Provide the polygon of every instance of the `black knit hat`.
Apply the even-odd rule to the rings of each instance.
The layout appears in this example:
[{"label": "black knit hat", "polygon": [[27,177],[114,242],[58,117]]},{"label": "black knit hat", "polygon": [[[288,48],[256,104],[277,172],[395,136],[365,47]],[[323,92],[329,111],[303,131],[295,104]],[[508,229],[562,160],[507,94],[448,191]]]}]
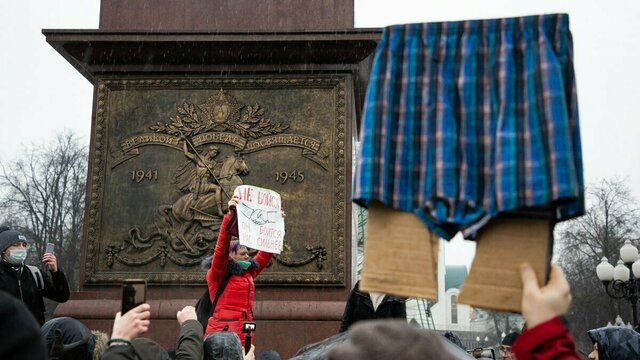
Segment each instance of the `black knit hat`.
[{"label": "black knit hat", "polygon": [[6,230],[1,232],[0,233],[0,253],[4,252],[7,248],[16,243],[20,242],[24,242],[28,243],[29,242],[26,236],[19,232],[15,230]]},{"label": "black knit hat", "polygon": [[516,340],[519,334],[520,333],[515,332],[511,332],[513,333],[510,333],[504,337],[501,343],[502,345],[506,345],[511,346]]}]

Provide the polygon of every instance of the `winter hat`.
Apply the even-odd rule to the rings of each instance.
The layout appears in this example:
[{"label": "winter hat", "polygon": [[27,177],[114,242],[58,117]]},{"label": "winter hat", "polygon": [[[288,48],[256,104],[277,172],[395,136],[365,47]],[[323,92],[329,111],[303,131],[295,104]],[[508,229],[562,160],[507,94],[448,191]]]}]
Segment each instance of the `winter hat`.
[{"label": "winter hat", "polygon": [[373,320],[360,322],[353,325],[348,332],[348,340],[330,350],[327,359],[334,360],[378,360],[400,358],[410,360],[436,359],[441,360],[456,360],[460,358],[460,354],[467,356],[466,352],[444,338],[436,332],[418,329],[401,320]]},{"label": "winter hat", "polygon": [[41,334],[46,343],[50,359],[69,360],[91,360],[93,351],[95,346],[95,336],[83,323],[76,319],[69,317],[59,317],[48,321],[41,327]]},{"label": "winter hat", "polygon": [[448,331],[443,334],[442,335],[448,340],[462,349],[465,349],[465,347],[460,339],[454,332]]},{"label": "winter hat", "polygon": [[0,232],[0,253],[3,253],[7,248],[16,243],[21,242],[29,242],[26,236],[19,232],[18,231],[9,229],[5,231]]},{"label": "winter hat", "polygon": [[505,336],[502,341],[501,344],[502,345],[512,346],[513,344],[516,340],[519,334],[519,333],[516,332],[512,332]]},{"label": "winter hat", "polygon": [[223,331],[221,332],[214,332],[209,335],[204,342],[204,360],[243,360],[244,357],[242,345],[238,336],[235,332]]}]

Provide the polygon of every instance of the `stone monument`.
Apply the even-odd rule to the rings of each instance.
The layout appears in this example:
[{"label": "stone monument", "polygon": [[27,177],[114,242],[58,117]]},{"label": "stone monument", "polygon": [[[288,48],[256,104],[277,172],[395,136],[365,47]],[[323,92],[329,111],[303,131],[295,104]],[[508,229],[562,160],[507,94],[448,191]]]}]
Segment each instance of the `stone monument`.
[{"label": "stone monument", "polygon": [[80,289],[69,302],[58,307],[55,315],[77,317],[93,329],[109,331],[120,304],[120,283],[125,278],[148,279],[147,298],[152,307],[152,325],[148,336],[171,348],[177,342],[178,327],[174,313],[185,305],[193,305],[206,287],[201,260],[211,254],[227,201],[237,185],[248,184],[279,191],[287,212],[285,246],[257,280],[254,310],[258,327],[255,343],[259,350],[274,349],[287,358],[303,345],[317,341],[336,333],[351,283],[351,165],[353,141],[373,53],[381,32],[376,29],[353,29],[353,3],[348,0],[308,0],[303,3],[294,0],[240,1],[102,0],[99,30],[42,30],[48,42],[94,85],[94,103]]}]

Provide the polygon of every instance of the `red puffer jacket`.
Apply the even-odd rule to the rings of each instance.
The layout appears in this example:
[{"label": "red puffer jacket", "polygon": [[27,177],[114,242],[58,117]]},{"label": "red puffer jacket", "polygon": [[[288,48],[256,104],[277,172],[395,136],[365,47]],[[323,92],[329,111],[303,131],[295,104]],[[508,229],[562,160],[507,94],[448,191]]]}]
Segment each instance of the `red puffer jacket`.
[{"label": "red puffer jacket", "polygon": [[208,321],[204,337],[213,332],[226,330],[236,332],[244,345],[245,334],[241,332],[244,321],[253,321],[253,314],[252,310],[255,290],[254,278],[258,276],[271,259],[273,254],[261,251],[253,259],[254,265],[245,271],[234,261],[229,258],[231,234],[226,230],[236,212],[231,210],[224,217],[220,229],[211,266],[207,273],[207,281],[210,297],[213,301],[218,287],[227,271],[232,273],[224,290],[220,296],[212,317]]}]

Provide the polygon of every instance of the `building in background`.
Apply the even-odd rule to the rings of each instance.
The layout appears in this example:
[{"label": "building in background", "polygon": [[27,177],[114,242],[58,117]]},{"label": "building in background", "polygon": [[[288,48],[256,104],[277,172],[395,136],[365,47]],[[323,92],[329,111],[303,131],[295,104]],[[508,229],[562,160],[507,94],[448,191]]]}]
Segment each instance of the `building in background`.
[{"label": "building in background", "polygon": [[467,348],[472,348],[480,346],[487,346],[489,341],[484,341],[488,334],[494,331],[494,327],[490,317],[486,312],[478,310],[468,305],[457,303],[461,287],[468,273],[466,265],[445,265],[445,258],[444,241],[440,247],[438,266],[438,301],[411,298],[407,302],[407,318],[410,323],[423,328],[441,331],[453,331],[458,335]]}]

